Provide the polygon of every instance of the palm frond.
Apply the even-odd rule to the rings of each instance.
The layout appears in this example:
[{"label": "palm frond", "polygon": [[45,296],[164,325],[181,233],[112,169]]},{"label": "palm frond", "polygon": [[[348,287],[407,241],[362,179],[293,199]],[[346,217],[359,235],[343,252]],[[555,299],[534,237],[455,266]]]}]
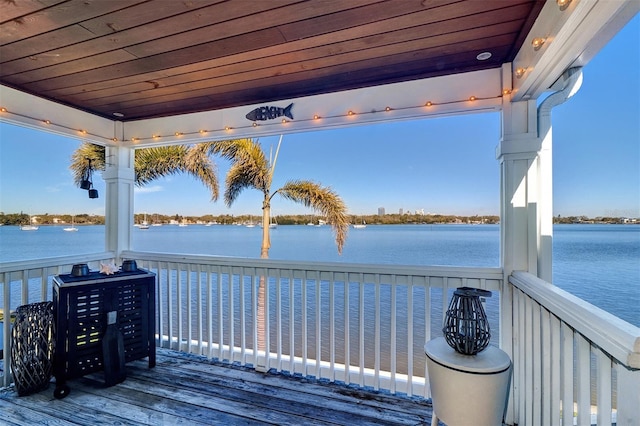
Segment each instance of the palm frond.
[{"label": "palm frond", "polygon": [[349,227],[349,223],[346,206],[342,199],[332,190],[328,187],[324,187],[314,182],[297,180],[293,181],[289,181],[281,188],[274,193],[278,193],[283,197],[311,208],[327,218],[334,231],[336,243],[339,253],[342,253],[342,249],[346,240]]},{"label": "palm frond", "polygon": [[190,174],[203,183],[210,190],[212,200],[217,200],[219,193],[219,186],[215,166],[209,157],[207,152],[196,145],[191,147],[180,145],[172,146],[138,149],[135,154],[135,167],[136,185],[142,186],[161,177],[183,173]]},{"label": "palm frond", "polygon": [[247,188],[254,188],[261,191],[268,198],[271,182],[271,172],[268,161],[260,145],[252,139],[238,139],[234,140],[226,140],[207,143],[207,148],[210,154],[218,155],[231,161],[231,166],[226,178],[225,203],[230,207],[241,192]]},{"label": "palm frond", "polygon": [[71,156],[71,163],[69,167],[73,174],[74,178],[74,182],[78,187],[89,169],[89,164],[91,164],[91,171],[100,170],[105,170],[105,147],[85,142],[82,143]]}]

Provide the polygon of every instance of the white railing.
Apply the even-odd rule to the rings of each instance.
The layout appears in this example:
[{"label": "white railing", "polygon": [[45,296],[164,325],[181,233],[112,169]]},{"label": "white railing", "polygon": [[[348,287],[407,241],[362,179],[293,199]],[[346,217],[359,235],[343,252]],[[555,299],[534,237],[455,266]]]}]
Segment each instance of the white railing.
[{"label": "white railing", "polygon": [[513,358],[514,368],[513,381],[515,418],[519,425],[612,425],[640,425],[640,329],[528,273],[514,272],[508,281],[515,287],[513,294]]},{"label": "white railing", "polygon": [[0,263],[0,349],[2,350],[0,374],[0,387],[9,386],[11,379],[9,361],[10,355],[11,313],[20,305],[50,300],[52,299],[52,277],[62,273],[70,273],[73,264],[86,263],[93,269],[98,269],[100,263],[113,262],[115,257],[111,252],[101,253],[56,257],[23,261],[8,262]]},{"label": "white railing", "polygon": [[[123,252],[120,258],[137,259],[138,265],[157,273],[157,345],[265,369],[272,369],[413,395],[430,397],[423,347],[426,341],[441,334],[442,316],[453,289],[462,286],[485,288],[495,293],[485,304],[494,334],[493,343],[497,344],[500,327],[513,343],[510,352],[514,364],[511,423],[522,425],[580,425],[637,424],[640,414],[640,333],[639,329],[527,273],[516,272],[509,278],[508,300],[501,300],[502,272],[499,268],[430,267],[301,262],[138,252]],[[0,264],[0,308],[6,314],[21,304],[51,300],[52,276],[70,271],[73,264],[86,263],[96,270],[100,262],[114,261],[112,252]],[[5,349],[0,382],[4,387],[10,383],[9,351]],[[6,318],[1,323],[3,348],[9,348],[11,323]],[[512,312],[511,318],[500,318],[500,312]],[[563,415],[563,404],[569,407],[571,415]],[[260,293],[262,279],[264,296]]]},{"label": "white railing", "polygon": [[[502,270],[496,268],[429,267],[298,262],[135,252],[124,252],[121,257],[136,259],[139,265],[157,274],[158,288],[156,293],[158,345],[264,369],[271,369],[390,391],[429,397],[424,349],[425,342],[435,335],[441,335],[442,313],[446,308],[450,293],[459,286],[477,287],[499,292],[502,282]],[[499,324],[499,294],[487,302],[488,314],[497,339]],[[264,283],[264,297],[260,295],[260,282]]]}]

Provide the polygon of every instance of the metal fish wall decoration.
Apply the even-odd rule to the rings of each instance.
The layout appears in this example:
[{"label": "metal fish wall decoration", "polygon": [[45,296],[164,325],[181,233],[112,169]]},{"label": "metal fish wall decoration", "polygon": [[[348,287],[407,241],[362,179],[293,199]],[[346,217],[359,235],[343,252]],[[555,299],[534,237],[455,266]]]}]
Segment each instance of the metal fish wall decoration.
[{"label": "metal fish wall decoration", "polygon": [[283,116],[293,119],[294,118],[291,111],[293,104],[293,102],[285,108],[283,108],[272,106],[267,106],[259,107],[246,114],[246,118],[252,121],[262,121],[274,119]]}]

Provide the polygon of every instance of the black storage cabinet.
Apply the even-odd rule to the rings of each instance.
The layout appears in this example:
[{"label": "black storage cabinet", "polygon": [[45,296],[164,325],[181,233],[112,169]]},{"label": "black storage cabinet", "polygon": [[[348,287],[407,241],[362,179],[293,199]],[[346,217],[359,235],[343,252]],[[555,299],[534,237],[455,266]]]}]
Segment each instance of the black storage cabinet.
[{"label": "black storage cabinet", "polygon": [[131,361],[148,357],[149,369],[156,365],[155,334],[155,275],[141,268],[130,272],[120,272],[110,275],[92,271],[88,275],[79,277],[66,274],[55,276],[53,280],[53,295],[56,349],[54,354],[53,373],[56,379],[55,397],[59,399],[65,397],[70,390],[65,381],[94,372],[103,370],[102,338],[107,326],[107,312],[116,311],[118,328],[124,337],[125,353],[125,362]]}]

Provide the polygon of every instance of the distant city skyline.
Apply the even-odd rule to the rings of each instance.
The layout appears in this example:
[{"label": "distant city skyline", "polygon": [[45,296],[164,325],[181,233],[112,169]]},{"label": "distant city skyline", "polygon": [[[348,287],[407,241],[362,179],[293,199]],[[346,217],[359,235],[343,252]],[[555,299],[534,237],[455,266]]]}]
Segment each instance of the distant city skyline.
[{"label": "distant city skyline", "polygon": [[[351,215],[374,215],[381,206],[388,212],[423,210],[430,213],[463,216],[500,214],[500,167],[494,153],[500,138],[500,115],[496,112],[371,125],[288,135],[284,136],[272,189],[277,189],[288,179],[307,179],[329,186],[343,198]],[[553,141],[554,216],[585,216],[640,217],[640,211],[640,56],[640,16],[636,16],[584,69],[584,82],[578,94],[552,111]],[[0,122],[0,210],[6,213],[49,214],[104,214],[104,183],[99,172],[93,178],[101,198],[89,200],[86,192],[75,187],[69,170],[70,158],[80,141]],[[179,175],[157,180],[142,188],[135,188],[134,200],[135,212],[201,216],[206,214],[261,215],[262,195],[257,191],[244,191],[230,209],[220,200],[211,203],[208,190],[189,176]],[[272,203],[273,214],[314,214],[310,209],[276,197]],[[222,191],[228,164],[215,157]],[[259,139],[266,152],[277,144],[278,136]]]}]

